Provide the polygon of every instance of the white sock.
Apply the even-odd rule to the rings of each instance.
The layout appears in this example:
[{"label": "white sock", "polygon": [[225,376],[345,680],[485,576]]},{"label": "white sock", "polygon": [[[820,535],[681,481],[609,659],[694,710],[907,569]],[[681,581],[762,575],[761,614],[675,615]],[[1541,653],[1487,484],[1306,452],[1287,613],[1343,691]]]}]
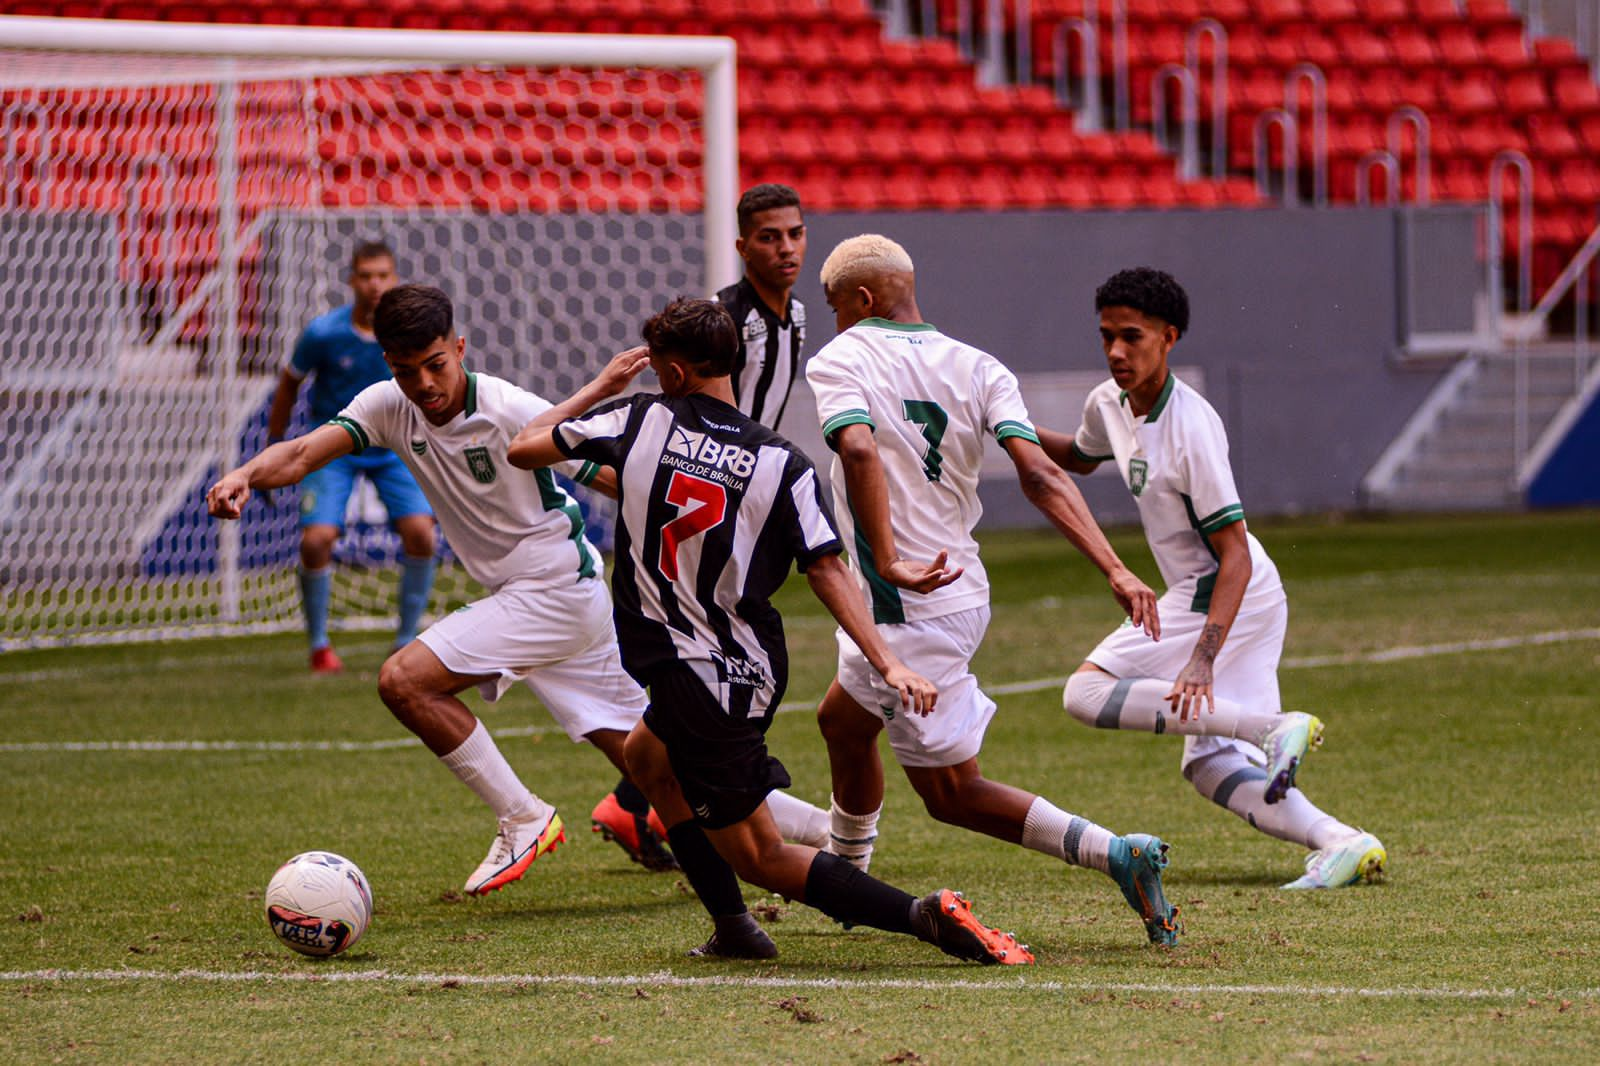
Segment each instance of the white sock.
[{"label": "white sock", "polygon": [[1021,842],[1023,846],[1063,860],[1073,865],[1084,866],[1107,872],[1109,867],[1109,847],[1114,835],[1102,827],[1085,819],[1061,810],[1042,797],[1036,797],[1027,812]]},{"label": "white sock", "polygon": [[1170,681],[1147,678],[1118,678],[1100,671],[1083,671],[1070,677],[1063,694],[1063,706],[1074,718],[1089,726],[1150,732],[1239,738],[1258,743],[1282,719],[1277,714],[1251,710],[1233,701],[1219,698],[1197,714],[1191,713],[1186,721],[1180,720],[1165,697],[1172,687]]},{"label": "white sock", "polygon": [[1292,789],[1276,804],[1268,805],[1264,798],[1268,775],[1263,768],[1248,760],[1242,751],[1228,750],[1215,753],[1191,763],[1184,774],[1200,794],[1231,811],[1265,834],[1315,850],[1322,849],[1358,831],[1315,807],[1298,788]]},{"label": "white sock", "polygon": [[877,826],[882,810],[881,805],[870,813],[858,815],[843,811],[830,796],[829,833],[827,851],[846,860],[863,872],[868,870],[877,837]]},{"label": "white sock", "polygon": [[766,798],[767,805],[781,835],[785,840],[822,850],[828,842],[829,828],[829,814],[818,807],[779,790],[773,790]]},{"label": "white sock", "polygon": [[473,731],[461,745],[440,759],[461,781],[469,787],[504,821],[517,821],[547,816],[551,808],[527,789],[507,762],[482,722],[478,721]]}]

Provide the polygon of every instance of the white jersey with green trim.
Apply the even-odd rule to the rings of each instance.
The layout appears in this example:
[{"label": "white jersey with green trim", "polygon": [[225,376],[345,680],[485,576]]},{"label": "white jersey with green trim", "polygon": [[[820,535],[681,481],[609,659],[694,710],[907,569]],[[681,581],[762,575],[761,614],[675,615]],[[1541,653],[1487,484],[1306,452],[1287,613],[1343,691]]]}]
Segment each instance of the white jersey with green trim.
[{"label": "white jersey with green trim", "polygon": [[1038,440],[1014,375],[993,356],[945,335],[929,324],[906,324],[870,317],[836,337],[807,363],[806,378],[814,393],[824,438],[833,448],[835,434],[846,425],[863,424],[871,428],[887,479],[891,522],[900,557],[925,564],[947,550],[950,566],[966,570],[953,584],[925,595],[896,589],[876,577],[869,546],[857,531],[839,461],[833,462],[831,480],[842,537],[859,565],[852,566],[880,624],[934,618],[988,604],[989,586],[973,531],[982,513],[977,489],[986,435]]},{"label": "white jersey with green trim", "polygon": [[[450,547],[472,577],[493,592],[513,582],[561,584],[602,576],[602,559],[586,538],[579,505],[555,480],[548,469],[526,471],[511,466],[507,459],[508,444],[529,421],[552,406],[549,402],[506,381],[486,374],[468,373],[465,409],[444,426],[434,426],[392,379],[367,387],[330,423],[350,433],[358,453],[367,447],[388,447],[403,459],[431,504]],[[592,464],[569,462],[553,468],[580,483],[588,483],[599,470]]]},{"label": "white jersey with green trim", "polygon": [[[1091,461],[1113,461],[1134,497],[1146,537],[1170,596],[1186,600],[1193,611],[1207,611],[1219,562],[1206,537],[1245,517],[1228,459],[1228,443],[1221,420],[1209,402],[1170,372],[1159,398],[1145,416],[1133,416],[1126,393],[1109,379],[1093,389],[1085,400],[1082,422],[1074,435],[1073,448],[1078,457]],[[1282,593],[1277,569],[1256,538],[1247,533],[1253,571],[1246,598]]]}]

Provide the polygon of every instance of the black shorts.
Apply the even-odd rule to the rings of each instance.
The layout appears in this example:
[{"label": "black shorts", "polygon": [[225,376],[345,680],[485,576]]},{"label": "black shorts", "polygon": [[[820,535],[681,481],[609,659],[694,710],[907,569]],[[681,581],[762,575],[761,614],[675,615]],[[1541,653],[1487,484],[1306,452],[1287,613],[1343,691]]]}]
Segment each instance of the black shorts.
[{"label": "black shorts", "polygon": [[650,702],[642,720],[665,745],[675,775],[698,824],[716,830],[741,822],[761,806],[770,791],[788,787],[792,782],[782,763],[768,754],[763,732],[768,720],[733,716],[688,667],[675,667],[657,672],[648,682]]}]

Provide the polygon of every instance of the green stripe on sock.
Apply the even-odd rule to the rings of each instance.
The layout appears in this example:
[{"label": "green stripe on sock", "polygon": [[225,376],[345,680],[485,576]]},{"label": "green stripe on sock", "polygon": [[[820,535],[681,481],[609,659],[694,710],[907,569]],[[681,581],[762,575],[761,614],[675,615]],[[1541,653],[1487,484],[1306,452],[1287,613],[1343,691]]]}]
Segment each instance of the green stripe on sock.
[{"label": "green stripe on sock", "polygon": [[1122,710],[1129,692],[1137,678],[1125,678],[1118,681],[1106,703],[1097,717],[1095,724],[1096,728],[1109,729],[1118,728]]}]

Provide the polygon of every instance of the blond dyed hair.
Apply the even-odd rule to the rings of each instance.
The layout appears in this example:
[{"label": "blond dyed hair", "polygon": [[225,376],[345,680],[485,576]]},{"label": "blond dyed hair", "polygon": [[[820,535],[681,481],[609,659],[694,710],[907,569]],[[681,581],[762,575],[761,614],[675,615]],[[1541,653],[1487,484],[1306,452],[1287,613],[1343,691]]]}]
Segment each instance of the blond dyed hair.
[{"label": "blond dyed hair", "polygon": [[880,234],[863,234],[843,240],[829,254],[821,267],[821,283],[830,292],[868,284],[878,278],[889,274],[914,272],[913,262],[908,252],[894,240]]}]

